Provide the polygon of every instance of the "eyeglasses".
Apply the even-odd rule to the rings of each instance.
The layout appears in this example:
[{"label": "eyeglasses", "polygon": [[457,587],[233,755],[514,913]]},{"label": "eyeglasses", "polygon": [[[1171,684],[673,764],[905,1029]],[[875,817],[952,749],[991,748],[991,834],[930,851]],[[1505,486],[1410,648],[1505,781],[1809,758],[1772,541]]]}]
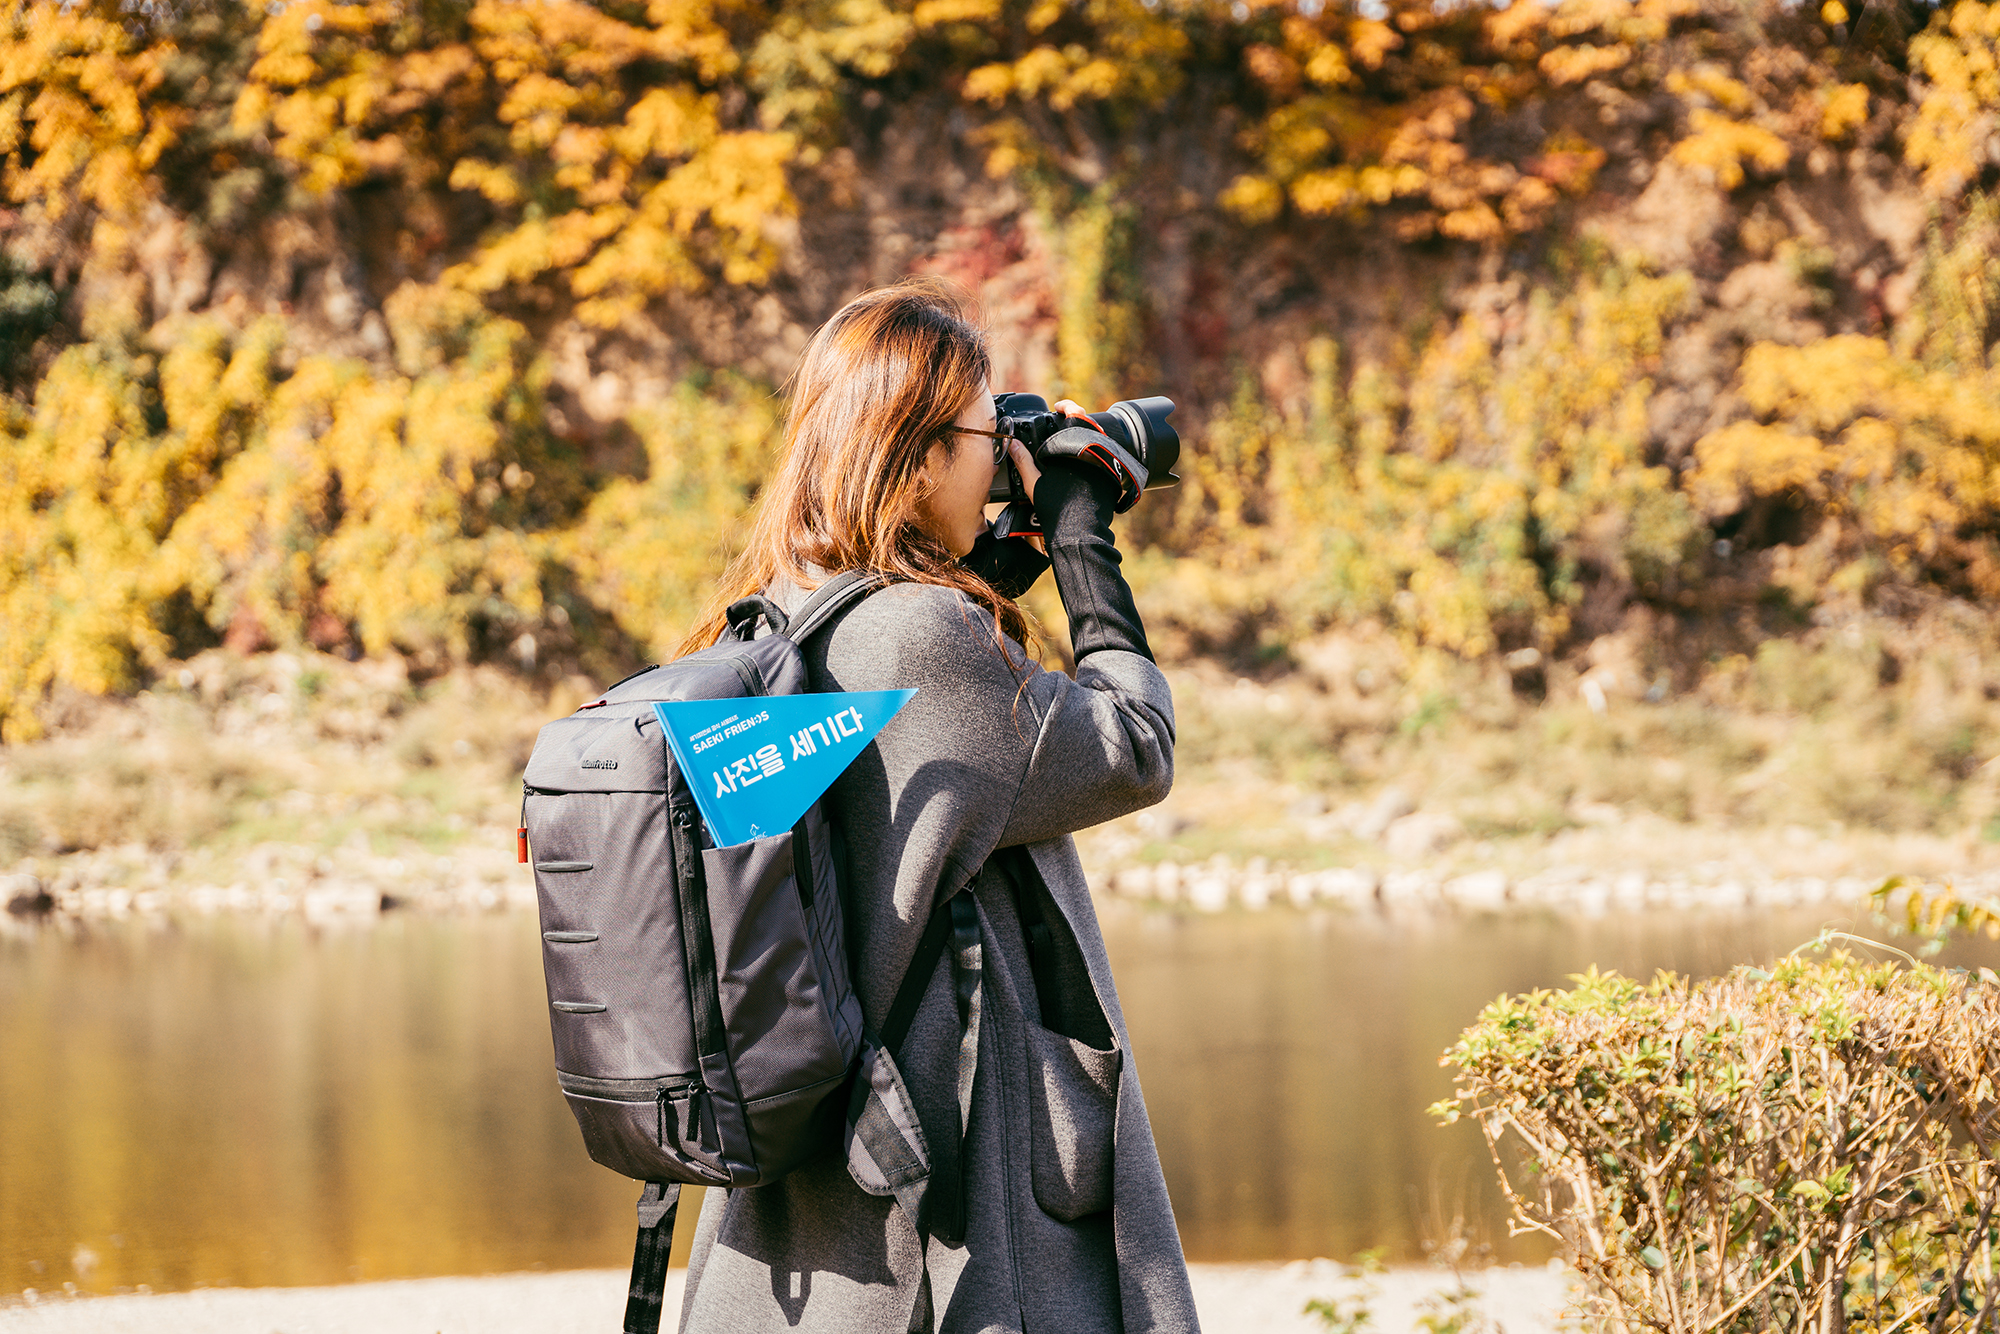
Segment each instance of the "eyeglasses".
[{"label": "eyeglasses", "polygon": [[943,434],[968,433],[990,437],[993,441],[993,464],[998,467],[1007,461],[1009,443],[1015,438],[1010,434],[979,428],[972,428],[954,425],[944,428]]}]

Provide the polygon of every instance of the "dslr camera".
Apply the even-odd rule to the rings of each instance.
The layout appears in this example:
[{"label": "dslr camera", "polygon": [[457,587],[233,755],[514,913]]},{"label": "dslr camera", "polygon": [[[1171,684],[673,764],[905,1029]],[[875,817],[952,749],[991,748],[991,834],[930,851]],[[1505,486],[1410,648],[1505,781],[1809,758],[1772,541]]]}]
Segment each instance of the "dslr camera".
[{"label": "dslr camera", "polygon": [[[1165,396],[1120,401],[1085,416],[1073,417],[1054,412],[1043,397],[1022,392],[995,395],[996,429],[1024,443],[1039,467],[1054,458],[1078,458],[1105,468],[1121,482],[1116,512],[1127,511],[1145,490],[1172,485],[1180,480],[1172,471],[1180,451],[1180,437],[1167,419],[1177,406]],[[1005,503],[1008,507],[992,526],[996,537],[1032,532],[1032,508],[1017,469],[1009,462],[997,473],[988,497],[989,503]]]}]

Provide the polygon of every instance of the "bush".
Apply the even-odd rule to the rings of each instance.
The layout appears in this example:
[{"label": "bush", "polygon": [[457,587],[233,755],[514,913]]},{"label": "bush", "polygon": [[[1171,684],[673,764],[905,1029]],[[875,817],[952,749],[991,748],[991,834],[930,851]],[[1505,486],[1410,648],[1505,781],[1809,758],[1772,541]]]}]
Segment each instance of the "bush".
[{"label": "bush", "polygon": [[357,359],[290,355],[284,326],[270,319],[233,335],[218,322],[195,322],[162,358],[97,344],[78,344],[60,355],[37,388],[32,415],[1,403],[5,467],[0,467],[0,613],[10,630],[0,645],[0,736],[34,735],[34,717],[23,705],[57,682],[100,693],[130,685],[139,670],[205,644],[178,642],[167,626],[176,607],[196,607],[212,632],[248,649],[313,640],[468,658],[476,635],[540,621],[550,558],[544,529],[575,518],[584,490],[573,456],[540,425],[540,375],[524,328],[489,316],[471,299],[410,288],[389,303],[404,375],[381,375]]},{"label": "bush", "polygon": [[1585,1308],[1617,1330],[1790,1331],[1991,1330],[2000,1302],[1993,1255],[2000,1244],[2000,977],[1927,967],[1866,964],[1841,953],[1820,963],[1794,958],[1699,984],[1665,973],[1649,985],[1592,970],[1571,989],[1497,1000],[1444,1058],[1458,1069],[1458,1096],[1432,1109],[1448,1121],[1470,1114],[1482,1125],[1520,1227],[1555,1237],[1587,1282]]},{"label": "bush", "polygon": [[1522,292],[1525,319],[1504,334],[1485,312],[1474,311],[1411,342],[1402,366],[1364,359],[1345,377],[1330,339],[1311,339],[1302,352],[1313,386],[1295,417],[1273,411],[1246,388],[1204,427],[1200,448],[1183,455],[1184,486],[1157,501],[1162,515],[1148,517],[1171,550],[1246,580],[1237,596],[1259,599],[1279,635],[1290,640],[1334,621],[1377,618],[1415,641],[1472,657],[1525,646],[1551,650],[1568,639],[1586,584],[1596,581],[1657,598],[1675,594],[1696,542],[1696,519],[1667,468],[1649,465],[1645,406],[1670,326],[1691,314],[1692,285],[1685,274],[1655,278],[1606,264],[1602,272]]}]

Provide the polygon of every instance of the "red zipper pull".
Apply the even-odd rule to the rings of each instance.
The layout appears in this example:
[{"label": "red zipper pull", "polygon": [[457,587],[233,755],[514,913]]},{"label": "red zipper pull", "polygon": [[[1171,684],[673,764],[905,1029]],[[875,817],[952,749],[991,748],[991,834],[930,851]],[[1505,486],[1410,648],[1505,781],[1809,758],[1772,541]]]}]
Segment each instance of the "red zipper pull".
[{"label": "red zipper pull", "polygon": [[528,831],[524,826],[517,828],[517,847],[518,863],[527,864],[529,860],[528,851]]}]

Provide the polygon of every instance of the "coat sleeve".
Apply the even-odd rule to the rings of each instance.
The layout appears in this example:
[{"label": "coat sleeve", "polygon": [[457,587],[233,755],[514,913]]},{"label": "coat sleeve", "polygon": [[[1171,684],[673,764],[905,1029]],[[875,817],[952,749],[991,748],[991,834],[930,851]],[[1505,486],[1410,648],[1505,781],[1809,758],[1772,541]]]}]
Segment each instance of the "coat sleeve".
[{"label": "coat sleeve", "polygon": [[1057,837],[1156,803],[1169,792],[1173,778],[1174,721],[1171,694],[1160,670],[1142,654],[1111,650],[1093,653],[1080,665],[1076,678],[1045,670],[1012,641],[997,633],[993,616],[954,589],[902,584],[872,596],[837,630],[838,689],[872,689],[911,685],[919,691],[879,740],[899,824],[939,822],[953,859],[974,872],[994,848]]},{"label": "coat sleeve", "polygon": [[1093,653],[1078,666],[1076,679],[1037,669],[1024,688],[1022,714],[1032,713],[1038,725],[1021,764],[1021,780],[1000,846],[1037,842],[1078,830],[1160,802],[1172,787],[1175,736],[1172,697],[1164,677],[1152,661],[1136,653],[1108,650]]}]

